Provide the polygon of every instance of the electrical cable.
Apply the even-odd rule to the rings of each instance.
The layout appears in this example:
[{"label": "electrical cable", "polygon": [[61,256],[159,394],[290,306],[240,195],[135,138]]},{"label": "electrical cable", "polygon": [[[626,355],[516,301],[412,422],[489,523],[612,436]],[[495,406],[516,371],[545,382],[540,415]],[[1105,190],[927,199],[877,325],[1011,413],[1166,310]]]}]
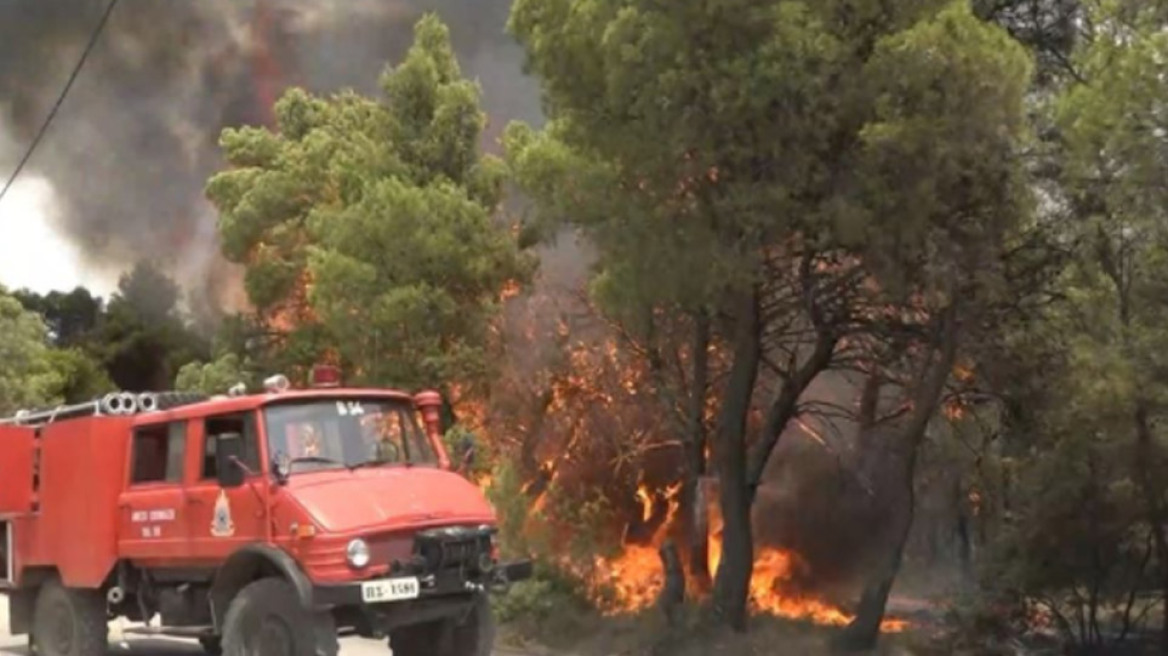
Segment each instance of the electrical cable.
[{"label": "electrical cable", "polygon": [[0,192],[0,203],[9,190],[37,147],[67,95],[109,19],[119,0],[110,0],[109,4],[61,93],[37,133],[29,147]]}]

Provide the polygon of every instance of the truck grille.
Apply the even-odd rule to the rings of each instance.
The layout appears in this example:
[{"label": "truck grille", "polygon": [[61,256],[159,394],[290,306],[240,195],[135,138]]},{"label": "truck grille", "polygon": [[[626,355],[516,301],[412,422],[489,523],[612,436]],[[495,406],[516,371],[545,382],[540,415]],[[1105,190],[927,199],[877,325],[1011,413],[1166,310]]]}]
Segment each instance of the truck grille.
[{"label": "truck grille", "polygon": [[468,528],[464,527],[449,527],[419,532],[416,537],[415,552],[424,562],[426,570],[432,572],[452,569],[475,570],[491,554],[491,537],[494,531],[491,527]]}]

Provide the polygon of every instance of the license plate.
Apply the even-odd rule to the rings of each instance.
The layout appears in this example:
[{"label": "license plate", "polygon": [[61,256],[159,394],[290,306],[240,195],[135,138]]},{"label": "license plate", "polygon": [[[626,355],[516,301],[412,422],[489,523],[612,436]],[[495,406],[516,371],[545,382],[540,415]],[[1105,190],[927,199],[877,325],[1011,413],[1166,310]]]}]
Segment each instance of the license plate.
[{"label": "license plate", "polygon": [[405,577],[403,578],[383,579],[374,581],[364,582],[361,585],[363,602],[368,603],[378,603],[414,599],[418,597],[420,588],[418,577]]}]

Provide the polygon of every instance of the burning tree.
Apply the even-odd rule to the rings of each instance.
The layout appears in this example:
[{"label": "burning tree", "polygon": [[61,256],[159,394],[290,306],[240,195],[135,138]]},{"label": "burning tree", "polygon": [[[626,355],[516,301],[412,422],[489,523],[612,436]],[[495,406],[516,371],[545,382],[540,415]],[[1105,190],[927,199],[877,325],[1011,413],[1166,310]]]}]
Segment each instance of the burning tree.
[{"label": "burning tree", "polygon": [[[913,366],[896,443],[910,463],[951,372],[960,333],[976,309],[964,296],[992,292],[993,257],[1023,211],[1013,154],[1022,122],[1021,98],[1029,72],[1023,53],[1002,31],[978,21],[962,3],[797,2],[677,4],[518,0],[510,22],[545,86],[552,123],[540,134],[518,125],[509,130],[506,149],[519,179],[549,221],[566,219],[584,228],[599,250],[597,272],[607,309],[621,319],[661,310],[708,319],[712,343],[721,344],[727,363],[725,378],[714,389],[717,411],[715,448],[724,530],[715,585],[715,608],[730,626],[744,628],[755,552],[750,512],[761,475],[784,429],[804,409],[799,402],[810,382],[857,347],[879,354],[891,337],[870,327],[865,308],[882,304],[924,314],[920,340],[890,342]],[[896,546],[863,604],[857,632],[875,631],[899,556]],[[755,400],[768,380],[774,384],[771,398]],[[761,405],[765,419],[752,431],[752,419]],[[868,356],[871,369],[889,366]],[[899,479],[913,480],[911,463]]]},{"label": "burning tree", "polygon": [[224,130],[221,143],[230,168],[212,177],[206,192],[220,212],[219,230],[225,256],[247,268],[244,280],[267,365],[295,375],[322,358],[340,362],[355,382],[388,383],[405,387],[482,382],[489,368],[490,332],[504,290],[527,281],[535,262],[520,251],[515,233],[495,222],[503,185],[501,162],[479,153],[479,138],[485,124],[477,86],[462,77],[444,25],[431,14],[417,24],[414,45],[400,66],[388,68],[379,81],[385,97],[378,101],[347,92],[320,99],[298,89],[288,90],[275,106],[275,130],[248,127]]}]

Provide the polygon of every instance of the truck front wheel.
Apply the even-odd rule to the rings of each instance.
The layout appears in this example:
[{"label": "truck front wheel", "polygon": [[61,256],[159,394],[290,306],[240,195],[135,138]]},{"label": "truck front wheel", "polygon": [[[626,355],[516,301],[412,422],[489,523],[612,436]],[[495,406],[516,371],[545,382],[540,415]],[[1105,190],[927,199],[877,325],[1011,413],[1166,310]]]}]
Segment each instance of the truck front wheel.
[{"label": "truck front wheel", "polygon": [[404,627],[391,632],[389,644],[394,656],[490,656],[493,650],[496,627],[488,595],[477,594],[468,615],[442,621]]},{"label": "truck front wheel", "polygon": [[217,636],[212,637],[207,637],[199,638],[199,642],[205,653],[211,656],[222,656],[223,652],[221,639]]},{"label": "truck front wheel", "polygon": [[104,597],[97,591],[68,588],[54,580],[45,584],[39,592],[34,610],[31,643],[37,656],[105,656],[108,646],[108,619]]},{"label": "truck front wheel", "polygon": [[335,626],[330,617],[315,617],[301,605],[295,591],[289,583],[280,578],[264,578],[249,584],[240,591],[229,605],[223,627],[222,648],[224,656],[337,656],[339,649]]}]

